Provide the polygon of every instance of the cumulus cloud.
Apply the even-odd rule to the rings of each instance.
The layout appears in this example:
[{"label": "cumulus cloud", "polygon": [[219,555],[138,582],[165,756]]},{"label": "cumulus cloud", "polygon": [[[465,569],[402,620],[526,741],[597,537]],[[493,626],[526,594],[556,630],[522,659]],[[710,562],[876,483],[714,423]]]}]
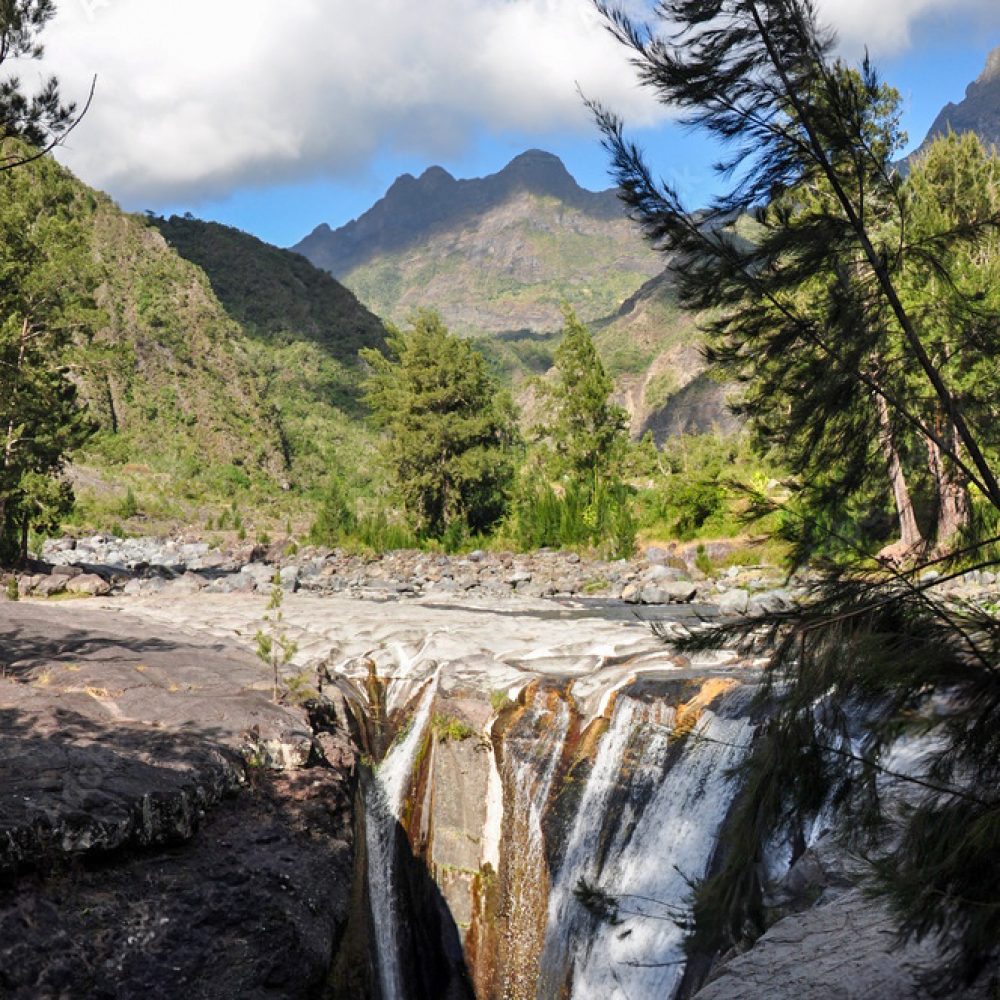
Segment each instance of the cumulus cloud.
[{"label": "cumulus cloud", "polygon": [[636,84],[624,52],[601,28],[588,0],[365,0],[297,0],[283,5],[270,0],[182,0],[156,4],[137,0],[63,0],[57,18],[46,31],[47,65],[58,74],[68,95],[85,93],[89,74],[98,74],[98,93],[88,117],[60,157],[86,179],[126,200],[208,197],[241,185],[322,176],[343,176],[360,169],[377,150],[389,147],[441,157],[460,151],[477,129],[512,130],[543,135],[546,131],[590,128],[576,86],[610,101],[638,124],[656,121],[665,113]]},{"label": "cumulus cloud", "polygon": [[[362,170],[376,152],[388,148],[423,154],[430,160],[459,153],[478,130],[512,130],[543,138],[548,131],[592,128],[577,93],[577,85],[624,113],[632,125],[654,124],[669,113],[638,86],[624,50],[603,30],[589,0],[294,0],[280,5],[272,0],[62,0],[57,18],[46,31],[46,68],[58,73],[67,94],[85,95],[92,74],[99,76],[96,102],[60,157],[86,180],[133,204],[210,198],[238,187],[317,177],[345,177]],[[867,42],[877,53],[906,49],[911,28],[922,16],[946,10],[995,12],[996,0],[819,0],[822,13],[838,28],[848,49]]]},{"label": "cumulus cloud", "polygon": [[875,55],[894,55],[909,48],[914,30],[922,20],[935,16],[958,17],[976,21],[986,28],[1000,29],[1000,4],[995,0],[817,0],[820,15],[837,30],[843,49],[849,54],[855,55],[866,47]]}]

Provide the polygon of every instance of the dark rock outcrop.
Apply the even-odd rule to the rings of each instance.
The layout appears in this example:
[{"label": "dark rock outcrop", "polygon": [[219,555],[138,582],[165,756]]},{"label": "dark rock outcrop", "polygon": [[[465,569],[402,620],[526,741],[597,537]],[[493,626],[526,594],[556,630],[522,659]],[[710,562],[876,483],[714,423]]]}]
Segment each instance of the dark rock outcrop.
[{"label": "dark rock outcrop", "polygon": [[271,703],[261,665],[234,648],[200,643],[168,630],[148,631],[113,614],[92,613],[83,628],[60,609],[6,601],[0,610],[0,996],[14,1000],[43,998],[259,998],[321,996],[348,914],[352,887],[354,748],[346,730],[329,727],[316,742],[303,709]]}]

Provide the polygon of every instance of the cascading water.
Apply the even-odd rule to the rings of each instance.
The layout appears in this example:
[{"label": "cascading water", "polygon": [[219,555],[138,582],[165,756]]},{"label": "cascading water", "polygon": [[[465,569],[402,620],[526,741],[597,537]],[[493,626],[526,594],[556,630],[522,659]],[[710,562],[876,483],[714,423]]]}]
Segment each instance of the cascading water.
[{"label": "cascading water", "polygon": [[399,945],[400,912],[398,907],[396,861],[400,819],[418,751],[426,733],[438,679],[437,673],[425,689],[406,736],[391,747],[366,786],[365,797],[368,896],[376,947],[378,973],[382,1000],[405,1000]]},{"label": "cascading water", "polygon": [[508,891],[504,919],[506,929],[499,972],[501,982],[500,995],[517,1000],[533,996],[537,981],[538,961],[544,936],[548,874],[543,821],[571,721],[569,707],[560,696],[553,707],[545,704],[546,694],[539,691],[513,733],[509,733],[504,743],[502,776],[506,785],[504,835],[507,847],[501,867]]},{"label": "cascading water", "polygon": [[569,835],[562,864],[550,892],[545,943],[540,965],[538,996],[557,997],[568,974],[574,939],[579,933],[581,922],[587,915],[575,897],[574,890],[581,879],[591,883],[596,881],[599,868],[599,841],[611,800],[620,784],[624,758],[637,719],[642,717],[644,706],[631,698],[622,697],[617,700],[609,728],[601,742]]},{"label": "cascading water", "polygon": [[[715,850],[718,832],[727,814],[735,790],[729,772],[741,760],[752,736],[752,727],[746,718],[727,719],[706,710],[674,760],[669,753],[675,737],[669,727],[661,726],[649,729],[643,767],[658,761],[668,769],[639,815],[593,817],[596,824],[609,820],[617,824],[605,860],[596,874],[598,886],[618,904],[617,921],[590,922],[591,931],[569,942],[564,962],[570,963],[573,1000],[630,1000],[673,997],[684,973],[684,932],[680,924],[689,914],[690,881],[704,876]],[[576,873],[568,870],[559,880],[571,886]],[[553,995],[539,991],[538,997]]]}]

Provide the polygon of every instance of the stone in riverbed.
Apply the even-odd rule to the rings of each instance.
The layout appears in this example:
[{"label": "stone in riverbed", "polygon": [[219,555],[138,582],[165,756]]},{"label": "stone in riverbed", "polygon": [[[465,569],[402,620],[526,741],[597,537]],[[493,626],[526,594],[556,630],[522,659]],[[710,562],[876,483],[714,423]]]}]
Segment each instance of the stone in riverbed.
[{"label": "stone in riverbed", "polygon": [[70,593],[92,596],[103,596],[109,594],[111,590],[111,585],[101,577],[95,574],[81,574],[69,580],[65,585],[65,589]]},{"label": "stone in riverbed", "polygon": [[790,594],[784,590],[774,590],[755,595],[749,602],[747,611],[751,614],[768,613],[790,609],[794,604]]},{"label": "stone in riverbed", "polygon": [[719,595],[716,601],[720,613],[739,615],[745,614],[748,608],[749,594],[745,589],[734,588]]},{"label": "stone in riverbed", "polygon": [[641,603],[655,605],[674,603],[689,603],[696,597],[697,589],[693,583],[680,581],[667,581],[663,583],[643,586],[640,593]]}]

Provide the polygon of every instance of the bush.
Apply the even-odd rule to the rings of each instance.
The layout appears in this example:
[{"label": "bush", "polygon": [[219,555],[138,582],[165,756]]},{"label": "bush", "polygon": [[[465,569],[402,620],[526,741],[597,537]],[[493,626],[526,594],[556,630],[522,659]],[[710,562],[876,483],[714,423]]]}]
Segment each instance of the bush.
[{"label": "bush", "polygon": [[522,487],[515,499],[513,525],[514,539],[519,548],[525,551],[542,547],[561,547],[585,545],[600,549],[610,558],[628,558],[634,553],[636,529],[631,510],[632,489],[620,484],[608,485],[600,483],[589,489],[570,483],[558,493],[551,485]]},{"label": "bush", "polygon": [[435,736],[440,743],[446,743],[450,741],[460,742],[476,736],[476,730],[471,726],[463,721],[452,716],[439,714],[434,716],[432,720],[432,729]]}]

